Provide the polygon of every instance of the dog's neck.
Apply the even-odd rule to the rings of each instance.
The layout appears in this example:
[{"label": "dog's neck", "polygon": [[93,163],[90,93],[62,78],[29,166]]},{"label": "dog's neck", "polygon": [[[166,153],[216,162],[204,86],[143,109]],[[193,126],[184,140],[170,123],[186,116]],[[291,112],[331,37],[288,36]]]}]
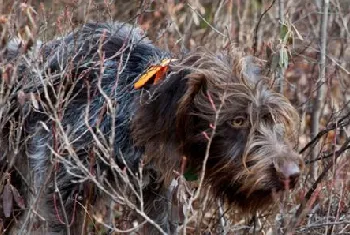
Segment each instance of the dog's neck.
[{"label": "dog's neck", "polygon": [[[183,154],[181,141],[178,135],[179,132],[177,122],[179,105],[187,89],[186,71],[174,72],[170,67],[168,73],[160,83],[148,87],[140,92],[140,96],[136,102],[137,107],[134,118],[132,120],[132,133],[136,146],[141,146],[145,152],[144,161],[148,163],[148,159],[152,159],[152,165],[155,165],[155,168],[164,170],[161,174],[165,179],[165,181],[172,181],[174,171],[179,171],[181,161]],[[167,156],[168,162],[164,163],[161,156]],[[167,166],[165,170],[165,164]]]}]

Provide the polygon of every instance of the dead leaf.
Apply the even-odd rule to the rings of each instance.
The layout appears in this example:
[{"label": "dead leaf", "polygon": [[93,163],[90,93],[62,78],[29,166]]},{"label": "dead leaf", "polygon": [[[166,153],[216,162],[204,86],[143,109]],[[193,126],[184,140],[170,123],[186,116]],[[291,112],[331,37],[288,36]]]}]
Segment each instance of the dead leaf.
[{"label": "dead leaf", "polygon": [[15,201],[19,208],[20,207],[21,209],[25,209],[25,205],[24,200],[23,198],[15,187],[11,185],[11,189],[12,191],[13,197]]},{"label": "dead leaf", "polygon": [[3,211],[6,218],[10,217],[12,212],[13,206],[13,196],[10,183],[9,182],[5,185],[4,189],[2,197],[3,197]]}]

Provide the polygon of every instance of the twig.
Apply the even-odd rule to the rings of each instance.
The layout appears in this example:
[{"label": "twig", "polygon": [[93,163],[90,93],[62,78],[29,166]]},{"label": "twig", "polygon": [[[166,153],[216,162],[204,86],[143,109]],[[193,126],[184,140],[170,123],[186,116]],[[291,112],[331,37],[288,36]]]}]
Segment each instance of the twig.
[{"label": "twig", "polygon": [[[331,123],[327,128],[318,132],[316,136],[299,151],[300,154],[304,152],[318,141],[321,137],[329,132],[329,131],[334,130],[337,128],[341,128],[350,125],[350,111],[347,113],[340,119],[336,122]],[[304,162],[309,162],[307,161],[306,161]],[[309,161],[310,163],[310,160]]]},{"label": "twig", "polygon": [[[279,91],[282,95],[284,91],[284,75],[286,68],[287,65],[283,64],[281,67],[281,62],[280,62],[276,72],[277,74],[277,79],[279,83]],[[284,27],[285,27],[284,14],[284,0],[279,0],[279,15],[280,31],[281,33]],[[280,56],[279,60],[281,61],[282,60],[281,55],[283,54],[283,50],[285,50],[285,43],[284,38],[280,38]],[[283,35],[283,37],[287,37],[285,36]]]},{"label": "twig", "polygon": [[194,13],[196,13],[199,17],[200,18],[213,30],[217,33],[225,38],[227,37],[226,35],[221,32],[213,26],[195,9],[188,3],[187,4],[191,9]]},{"label": "twig", "polygon": [[[183,234],[186,235],[186,228],[188,221],[188,213],[190,210],[194,201],[198,198],[201,192],[202,187],[203,187],[206,169],[206,165],[209,157],[210,147],[211,149],[211,144],[216,133],[217,121],[218,123],[220,113],[223,106],[225,102],[226,95],[224,94],[221,101],[219,108],[213,107],[215,111],[215,117],[214,122],[211,129],[211,134],[209,138],[208,137],[208,142],[206,147],[205,156],[202,163],[202,168],[201,168],[199,184],[197,189],[194,195],[192,195],[186,207],[186,213],[183,224]],[[210,102],[212,99],[210,93],[206,93]]]},{"label": "twig", "polygon": [[306,192],[305,198],[300,205],[293,218],[294,218],[291,222],[290,226],[287,227],[292,228],[294,228],[299,224],[302,219],[302,215],[307,202],[308,202],[316,189],[318,185],[324,178],[336,162],[336,161],[348,148],[349,150],[350,138],[348,138],[339,150],[334,153],[334,154],[332,152],[332,156],[334,155],[334,161],[330,161],[327,166],[326,166],[322,172],[315,181],[307,193]]},{"label": "twig", "polygon": [[[329,0],[324,0],[323,5],[323,13],[321,21],[320,30],[320,62],[319,60],[320,67],[320,71],[319,78],[316,85],[318,86],[316,97],[314,101],[313,108],[311,128],[311,138],[315,138],[317,133],[319,129],[319,124],[321,113],[321,105],[324,100],[326,90],[327,86],[326,81],[326,50],[327,34],[328,16],[328,12]],[[314,179],[317,175],[317,167],[314,163],[310,167],[310,176]],[[319,150],[316,147],[311,149],[310,161],[316,158]]]},{"label": "twig", "polygon": [[327,222],[318,224],[314,224],[308,225],[308,226],[301,229],[299,230],[302,232],[304,232],[311,229],[327,226],[336,225],[345,225],[350,224],[350,221],[341,221],[337,222]]},{"label": "twig", "polygon": [[254,30],[254,44],[253,42],[254,55],[255,55],[257,51],[258,31],[260,24],[262,20],[262,19],[266,13],[270,10],[276,1],[277,0],[273,0],[273,1],[269,7],[265,9],[263,13],[260,16],[256,26]]},{"label": "twig", "polygon": [[219,211],[220,225],[222,228],[222,234],[225,235],[227,234],[227,232],[225,228],[227,223],[225,217],[223,207],[223,199],[221,198],[220,197],[217,201],[217,202],[219,209],[218,209]]}]

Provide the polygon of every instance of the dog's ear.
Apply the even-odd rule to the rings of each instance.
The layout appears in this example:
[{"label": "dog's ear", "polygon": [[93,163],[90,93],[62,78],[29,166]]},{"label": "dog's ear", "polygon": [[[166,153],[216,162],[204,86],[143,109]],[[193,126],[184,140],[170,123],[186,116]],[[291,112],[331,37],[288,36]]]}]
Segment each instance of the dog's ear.
[{"label": "dog's ear", "polygon": [[183,137],[188,127],[189,129],[191,124],[190,119],[189,114],[194,111],[192,109],[193,105],[193,101],[196,95],[201,92],[205,92],[206,86],[206,78],[204,74],[197,73],[193,73],[186,76],[186,88],[184,93],[182,97],[179,102],[176,115],[176,122],[178,133],[181,137]]}]

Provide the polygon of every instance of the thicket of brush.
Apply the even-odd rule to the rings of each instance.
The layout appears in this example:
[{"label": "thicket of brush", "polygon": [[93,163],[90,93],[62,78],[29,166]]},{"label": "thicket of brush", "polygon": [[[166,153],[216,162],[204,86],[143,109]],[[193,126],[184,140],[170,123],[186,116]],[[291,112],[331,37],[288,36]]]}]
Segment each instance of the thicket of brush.
[{"label": "thicket of brush", "polygon": [[[296,0],[292,1],[274,0],[193,0],[189,1],[173,0],[136,1],[110,0],[93,0],[12,1],[0,0],[0,69],[1,74],[0,99],[0,125],[6,122],[8,113],[7,106],[13,97],[10,87],[15,87],[16,80],[12,65],[5,63],[3,59],[4,47],[14,38],[19,38],[21,42],[21,53],[27,53],[38,44],[63,35],[89,21],[122,21],[138,25],[145,30],[148,36],[158,46],[175,53],[182,53],[201,46],[217,52],[233,45],[264,60],[269,64],[270,74],[278,85],[278,89],[289,98],[298,110],[301,118],[299,149],[305,160],[305,168],[299,185],[293,193],[287,196],[272,210],[247,218],[237,213],[226,213],[226,207],[217,202],[206,204],[206,194],[195,204],[187,228],[187,234],[276,234],[350,234],[350,213],[349,209],[350,197],[350,164],[350,2],[346,0]],[[128,207],[112,203],[104,207],[91,209],[88,231],[100,234],[109,229],[104,225],[112,223],[118,230],[129,229],[137,225],[123,216]],[[15,204],[16,212],[27,207],[18,193],[16,184],[10,181],[11,177],[7,168],[0,166],[0,193],[4,202],[0,207],[2,215],[9,213],[9,204]],[[5,230],[0,216],[0,233]],[[180,195],[178,200],[185,200],[186,195]]]}]

